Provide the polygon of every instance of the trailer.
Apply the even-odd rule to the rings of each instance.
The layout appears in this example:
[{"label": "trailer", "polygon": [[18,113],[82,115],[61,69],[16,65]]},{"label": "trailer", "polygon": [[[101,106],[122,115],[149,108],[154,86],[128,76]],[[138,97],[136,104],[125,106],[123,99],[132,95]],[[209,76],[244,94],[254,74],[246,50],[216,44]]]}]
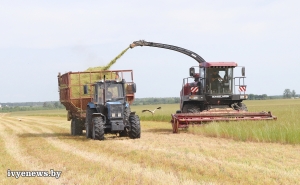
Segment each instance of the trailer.
[{"label": "trailer", "polygon": [[60,102],[64,105],[67,111],[67,120],[71,122],[71,135],[81,135],[86,128],[86,118],[88,105],[92,103],[96,104],[99,100],[98,95],[93,91],[94,87],[97,82],[113,81],[124,85],[124,95],[123,100],[129,105],[133,104],[134,98],[135,88],[135,84],[133,81],[133,70],[108,70],[104,71],[94,71],[72,72],[68,72],[64,74],[58,73],[58,84],[59,98]]}]

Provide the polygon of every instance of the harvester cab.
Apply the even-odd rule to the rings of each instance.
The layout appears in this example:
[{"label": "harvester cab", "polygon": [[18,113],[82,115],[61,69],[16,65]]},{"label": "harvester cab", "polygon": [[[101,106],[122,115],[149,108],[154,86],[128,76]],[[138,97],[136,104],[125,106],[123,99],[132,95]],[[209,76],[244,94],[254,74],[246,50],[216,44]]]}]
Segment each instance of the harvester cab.
[{"label": "harvester cab", "polygon": [[[136,83],[127,83],[124,79],[120,80],[116,79],[113,80],[105,79],[105,75],[104,78],[92,85],[93,92],[94,96],[91,102],[88,103],[86,113],[86,121],[85,125],[86,129],[86,137],[91,138],[97,140],[103,140],[106,133],[114,134],[118,134],[122,137],[128,136],[133,139],[140,138],[140,124],[139,117],[135,113],[130,111],[130,106],[126,94],[129,93],[136,93]],[[88,93],[87,86],[84,86],[84,92]]]},{"label": "harvester cab", "polygon": [[[180,93],[181,101],[180,108],[180,112],[185,113],[191,113],[200,112],[205,110],[216,109],[216,108],[223,109],[231,108],[235,110],[247,111],[247,106],[241,102],[247,99],[248,95],[244,93],[246,92],[245,78],[244,74],[240,77],[234,77],[234,73],[233,69],[237,67],[237,63],[233,62],[202,62],[198,66],[194,66],[189,69],[189,73],[190,77],[183,79],[183,84],[182,89]],[[241,71],[245,71],[244,66]]]}]

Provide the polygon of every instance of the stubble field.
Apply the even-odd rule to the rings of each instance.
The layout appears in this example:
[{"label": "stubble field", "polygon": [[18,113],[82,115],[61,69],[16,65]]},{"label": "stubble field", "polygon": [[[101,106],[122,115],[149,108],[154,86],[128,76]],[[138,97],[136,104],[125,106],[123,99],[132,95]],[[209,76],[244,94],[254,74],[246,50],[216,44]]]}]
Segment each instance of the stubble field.
[{"label": "stubble field", "polygon": [[[144,121],[141,122],[142,132],[141,138],[133,140],[126,138],[120,138],[113,135],[106,135],[106,140],[102,141],[87,140],[84,136],[70,136],[70,122],[65,120],[66,110],[53,111],[21,112],[0,115],[0,164],[1,184],[299,184],[300,174],[300,145],[298,140],[300,124],[300,100],[269,100],[267,101],[250,101],[246,102],[250,111],[270,110],[278,117],[278,121],[266,122],[257,122],[211,123],[183,130],[178,134],[173,134],[170,123],[170,114],[178,110],[178,105],[159,105],[163,108],[156,112],[154,117],[140,111],[145,108],[154,108],[158,106],[133,106],[132,110],[137,112]],[[56,171],[62,171],[60,178],[48,177],[7,177],[8,170],[13,171],[48,171],[52,169]],[[153,119],[163,121],[149,121]]]}]

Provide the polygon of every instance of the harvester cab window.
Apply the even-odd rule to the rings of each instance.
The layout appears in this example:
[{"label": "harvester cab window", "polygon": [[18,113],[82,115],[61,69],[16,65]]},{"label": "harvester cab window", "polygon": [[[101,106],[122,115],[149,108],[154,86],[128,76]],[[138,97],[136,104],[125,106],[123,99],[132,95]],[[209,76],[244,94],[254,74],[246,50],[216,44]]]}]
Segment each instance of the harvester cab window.
[{"label": "harvester cab window", "polygon": [[225,94],[232,93],[232,68],[211,68],[207,69],[208,78],[207,83],[207,87],[208,93],[215,94]]},{"label": "harvester cab window", "polygon": [[205,68],[200,68],[199,70],[200,80],[200,85],[203,92],[205,85]]},{"label": "harvester cab window", "polygon": [[220,93],[220,83],[222,79],[220,75],[219,74],[219,69],[213,68],[209,68],[208,71],[208,80],[207,78],[208,82],[207,84],[208,86],[208,92],[211,93]]}]

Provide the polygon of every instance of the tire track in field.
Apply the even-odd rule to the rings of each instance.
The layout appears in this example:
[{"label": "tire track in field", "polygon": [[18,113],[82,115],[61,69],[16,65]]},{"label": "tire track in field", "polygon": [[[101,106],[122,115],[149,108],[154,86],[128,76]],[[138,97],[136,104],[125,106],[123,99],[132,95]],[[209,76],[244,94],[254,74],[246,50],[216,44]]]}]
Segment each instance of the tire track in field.
[{"label": "tire track in field", "polygon": [[[24,122],[22,124],[18,122],[8,121],[8,123],[4,123],[3,125],[7,128],[13,130],[16,134],[11,135],[11,138],[4,140],[5,142],[6,147],[11,156],[21,163],[24,168],[29,169],[34,169],[34,171],[48,171],[53,168],[56,172],[61,166],[53,165],[52,163],[51,166],[44,164],[44,162],[33,157],[24,155],[26,152],[20,147],[17,134],[22,134],[26,133],[35,134],[40,133],[27,128],[23,126]],[[75,172],[71,170],[67,170],[71,175],[65,174],[67,173],[62,173],[59,179],[57,179],[53,177],[39,177],[44,183],[51,184],[76,184],[76,181],[73,181]],[[10,136],[3,134],[3,139],[4,139]],[[9,140],[9,142],[6,141]],[[15,147],[10,147],[13,146]]]},{"label": "tire track in field", "polygon": [[[183,151],[178,150],[178,148],[174,149],[173,147],[167,147],[160,144],[154,145],[155,140],[160,140],[157,135],[151,133],[151,134],[147,133],[147,136],[152,138],[155,137],[154,142],[144,140],[134,145],[128,140],[116,140],[116,142],[122,144],[126,147],[133,148],[137,150],[147,151],[151,153],[154,152],[160,152],[165,154],[169,154],[177,156],[183,160],[193,161],[197,163],[203,164],[203,166],[212,166],[213,163],[215,167],[227,168],[231,168],[232,170],[236,169],[243,170],[246,175],[250,171],[256,172],[258,171],[262,171],[269,174],[272,173],[277,176],[280,176],[284,178],[295,179],[300,176],[300,171],[298,170],[293,171],[293,172],[285,170],[280,162],[276,162],[273,158],[271,158],[277,165],[277,167],[272,169],[268,168],[268,166],[264,166],[256,164],[255,163],[250,165],[248,163],[244,163],[233,161],[229,161],[225,159],[219,159],[215,157],[209,156],[199,152],[195,153],[193,151],[187,153]],[[171,135],[164,135],[164,139],[168,141],[174,141],[174,137],[178,137],[176,140],[179,145],[182,141],[182,136],[170,134]],[[193,135],[188,135],[189,139],[194,141],[200,138]],[[234,146],[230,146],[226,153],[234,150]],[[214,145],[214,144],[207,142],[208,146],[206,147],[213,148],[209,145]],[[207,138],[201,137],[201,139],[207,140]],[[185,146],[189,144],[185,142]],[[266,156],[270,156],[269,152]],[[218,147],[213,147],[216,148]]]},{"label": "tire track in field", "polygon": [[[59,140],[60,139],[56,137],[52,137],[46,139],[49,143],[63,151],[68,152],[81,157],[86,160],[99,163],[107,167],[111,167],[120,171],[124,173],[129,173],[129,175],[143,176],[148,179],[149,179],[155,184],[166,184],[167,181],[169,185],[170,184],[205,184],[200,182],[196,182],[192,180],[184,179],[186,180],[179,179],[176,175],[171,172],[168,173],[162,170],[159,170],[148,167],[141,167],[141,164],[132,163],[128,161],[117,160],[112,157],[102,153],[96,153],[98,154],[83,151],[79,148],[69,145],[64,142]],[[56,134],[52,130],[39,126],[42,124],[37,123],[33,125],[26,123],[27,126],[21,125],[21,127],[27,130],[30,130],[29,127],[34,127],[39,129],[43,132],[38,133]],[[92,141],[95,142],[100,142],[98,141]]]},{"label": "tire track in field", "polygon": [[0,113],[0,116],[1,118],[7,115],[9,113]]},{"label": "tire track in field", "polygon": [[[16,133],[22,133],[22,131],[11,125],[4,123],[5,124],[0,124],[0,130],[4,131],[3,132],[0,136],[5,142],[5,148],[8,153],[17,161],[22,165],[24,169],[21,170],[32,171],[47,171],[51,169],[52,168],[45,169],[43,165],[42,166],[42,162],[32,157],[24,155],[26,153],[21,147],[19,143],[18,138],[15,134],[10,135],[5,132],[5,128],[7,128],[11,129]],[[61,184],[66,181],[65,180],[64,178],[57,179],[53,177],[35,177],[37,178],[45,183],[50,184],[56,184],[59,182]]]},{"label": "tire track in field", "polygon": [[[160,153],[176,155],[180,158],[186,159],[210,166],[216,166],[211,170],[225,167],[230,169],[237,168],[243,170],[246,174],[248,170],[256,172],[257,170],[262,171],[268,173],[274,173],[284,178],[294,178],[300,175],[299,171],[286,171],[281,167],[281,163],[274,161],[274,158],[270,158],[270,161],[274,163],[279,168],[274,168],[270,169],[268,166],[264,166],[253,163],[250,166],[249,163],[244,163],[240,161],[230,161],[222,159],[223,158],[209,156],[202,153],[196,153],[190,152],[186,153],[175,148],[171,148],[166,146],[161,141],[158,145],[154,145],[155,142],[150,142],[143,140],[139,142],[132,146],[132,140],[116,140],[114,141],[127,147],[145,151],[146,150],[152,151]],[[196,141],[200,136],[189,134],[183,134],[179,135],[169,134],[158,134],[150,133],[146,132],[146,137],[151,138],[155,137],[155,140],[161,140],[172,141],[176,140],[177,145],[183,145],[185,146],[189,143],[185,142],[182,142],[184,135],[188,135],[188,140]],[[221,149],[220,153],[227,152],[233,150],[237,143],[230,144],[226,139],[225,149],[220,147],[220,142],[206,142],[206,146],[200,143],[195,144],[193,145],[198,145],[204,148],[216,148]],[[256,149],[254,148],[258,146],[254,146],[247,144],[246,150]],[[209,140],[216,140],[213,138],[209,138],[201,137],[201,139]],[[237,147],[244,147],[243,143],[239,143]],[[44,125],[50,126],[52,124],[44,123],[40,123]],[[270,156],[268,152],[267,154],[264,154],[264,159],[266,156]],[[214,163],[216,165],[210,165]]]},{"label": "tire track in field", "polygon": [[[68,126],[63,123],[59,123],[58,125],[57,121],[50,121],[52,122],[48,121],[51,119],[42,119],[39,117],[33,117],[35,118],[29,117],[25,117],[27,118],[23,118],[22,121],[23,122],[28,122],[32,121],[37,122],[37,118],[39,122],[39,124],[43,124],[46,125],[53,126],[66,129],[70,129],[70,125]],[[12,117],[7,117],[11,119],[9,120],[13,120]],[[66,121],[61,121],[64,122]],[[47,122],[49,123],[44,123]]]},{"label": "tire track in field", "polygon": [[[184,133],[180,135],[174,134],[170,134],[152,133],[146,132],[141,136],[148,138],[147,141],[141,139],[133,145],[132,144],[133,140],[115,140],[115,142],[122,144],[126,147],[130,148],[134,148],[139,150],[143,150],[156,151],[161,153],[170,154],[170,153],[188,160],[210,166],[214,166],[214,168],[209,171],[215,172],[214,169],[219,167],[219,166],[227,168],[230,166],[231,170],[234,168],[241,169],[243,170],[245,175],[247,175],[247,172],[256,173],[258,174],[254,176],[260,176],[266,179],[270,175],[275,176],[281,180],[284,178],[295,179],[295,182],[297,182],[297,178],[300,175],[299,170],[289,171],[285,170],[285,167],[278,166],[278,168],[269,169],[268,166],[258,165],[254,162],[250,166],[249,163],[230,161],[229,160],[202,154],[203,153],[193,153],[193,151],[187,153],[183,152],[182,147],[189,148],[189,144],[201,146],[201,148],[207,151],[216,150],[220,150],[220,153],[224,152],[229,153],[234,150],[239,149],[240,151],[247,150],[241,154],[247,156],[247,151],[255,150],[260,152],[256,155],[261,158],[262,153],[264,159],[269,157],[270,161],[271,161],[276,163],[276,158],[272,157],[267,149],[261,149],[264,151],[260,151],[255,148],[259,147],[263,147],[263,145],[249,143],[231,142],[225,139],[200,137],[196,135]],[[41,123],[36,120],[32,120],[38,125],[57,126],[46,123]],[[170,147],[165,144],[169,142],[176,143],[175,146]],[[273,148],[265,144],[267,148],[271,149]],[[161,139],[160,143],[156,142]],[[291,168],[290,164],[287,168]],[[151,143],[151,140],[156,141]],[[189,140],[193,141],[190,144]],[[278,150],[273,151],[278,153]],[[277,161],[277,165],[278,164],[281,163]],[[178,148],[182,148],[179,151]],[[293,157],[295,155],[289,155]],[[54,133],[53,131],[50,132]]]}]

